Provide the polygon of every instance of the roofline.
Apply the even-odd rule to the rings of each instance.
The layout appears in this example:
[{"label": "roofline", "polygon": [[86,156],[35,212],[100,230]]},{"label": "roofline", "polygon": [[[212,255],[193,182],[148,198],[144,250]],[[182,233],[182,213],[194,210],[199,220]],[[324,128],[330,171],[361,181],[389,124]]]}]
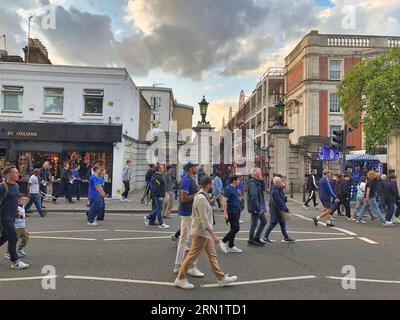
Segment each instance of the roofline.
[{"label": "roofline", "polygon": [[194,107],[189,105],[178,103],[176,103],[176,107],[184,108],[194,110]]}]

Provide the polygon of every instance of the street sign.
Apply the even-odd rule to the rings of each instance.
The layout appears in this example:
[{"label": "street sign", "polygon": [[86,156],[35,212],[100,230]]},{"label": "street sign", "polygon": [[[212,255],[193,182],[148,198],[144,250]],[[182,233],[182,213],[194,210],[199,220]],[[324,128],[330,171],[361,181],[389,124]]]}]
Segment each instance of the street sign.
[{"label": "street sign", "polygon": [[318,159],[322,161],[337,161],[340,159],[340,155],[337,149],[336,149],[332,147],[319,147],[318,154]]}]

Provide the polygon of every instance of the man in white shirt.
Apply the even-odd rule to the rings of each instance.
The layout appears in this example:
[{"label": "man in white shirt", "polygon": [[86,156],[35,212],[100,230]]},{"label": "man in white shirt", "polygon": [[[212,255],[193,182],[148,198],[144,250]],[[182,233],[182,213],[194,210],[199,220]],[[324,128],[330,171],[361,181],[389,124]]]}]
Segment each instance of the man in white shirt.
[{"label": "man in white shirt", "polygon": [[25,212],[29,212],[30,209],[33,203],[34,204],[41,217],[44,217],[45,215],[41,205],[40,186],[40,169],[35,169],[33,174],[30,178],[28,184],[28,190],[30,199],[29,200],[25,207]]}]

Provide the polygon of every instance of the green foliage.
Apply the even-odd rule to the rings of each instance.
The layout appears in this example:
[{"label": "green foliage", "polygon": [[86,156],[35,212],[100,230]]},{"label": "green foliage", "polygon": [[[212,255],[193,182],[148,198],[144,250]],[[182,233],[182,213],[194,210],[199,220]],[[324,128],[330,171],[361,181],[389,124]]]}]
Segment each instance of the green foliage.
[{"label": "green foliage", "polygon": [[340,97],[340,103],[345,115],[345,120],[347,124],[355,128],[359,126],[361,120],[365,134],[367,150],[372,150],[387,143],[387,138],[392,129],[400,128],[400,48],[392,48],[388,54],[366,60],[354,67],[345,77],[338,86],[338,93]]}]

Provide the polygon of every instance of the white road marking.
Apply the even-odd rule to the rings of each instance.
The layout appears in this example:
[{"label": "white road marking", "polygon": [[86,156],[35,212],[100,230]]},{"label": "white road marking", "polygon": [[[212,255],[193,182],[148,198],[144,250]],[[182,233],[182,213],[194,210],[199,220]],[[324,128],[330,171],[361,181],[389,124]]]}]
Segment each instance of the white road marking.
[{"label": "white road marking", "polygon": [[100,229],[96,229],[94,230],[71,230],[53,231],[43,231],[29,232],[31,235],[36,234],[49,234],[66,233],[75,233],[92,232],[108,232],[112,230]]},{"label": "white road marking", "polygon": [[[348,235],[352,236],[356,236],[359,235],[351,231],[344,229],[336,227],[333,227],[329,229],[332,229],[338,231],[339,231]],[[294,216],[296,216],[304,220],[308,221],[312,221],[313,220],[309,218],[299,214],[294,214]],[[320,221],[319,224],[322,226],[326,226],[326,223],[324,223]]]},{"label": "white road marking", "polygon": [[132,233],[151,233],[166,234],[171,234],[176,232],[172,231],[159,231],[159,229],[157,228],[152,231],[136,230],[114,230],[115,232]]},{"label": "white road marking", "polygon": [[358,237],[358,239],[368,243],[371,244],[375,245],[379,243],[365,237]]},{"label": "white road marking", "polygon": [[168,286],[174,286],[174,283],[168,282],[149,281],[143,280],[124,279],[112,278],[94,277],[80,276],[68,275],[64,277],[64,279],[75,280],[87,280],[94,281],[113,282],[141,284],[155,285]]},{"label": "white road marking", "polygon": [[168,239],[171,237],[169,236],[165,237],[165,236],[163,237],[145,237],[127,238],[119,238],[105,239],[102,241],[108,241],[106,242],[113,241],[121,241],[138,240],[151,240],[164,239]]},{"label": "white road marking", "polygon": [[30,239],[44,239],[61,240],[65,240],[82,241],[95,241],[98,239],[90,238],[80,238],[62,237],[56,237],[38,236],[31,236]]},{"label": "white road marking", "polygon": [[59,276],[55,275],[53,276],[45,276],[29,277],[11,278],[0,278],[0,282],[7,282],[24,281],[29,281],[38,280],[49,279],[56,278]]},{"label": "white road marking", "polygon": [[[317,277],[313,275],[308,276],[289,277],[281,278],[267,279],[250,281],[236,282],[229,285],[230,286],[238,286],[245,285],[260,284],[267,283],[280,282],[289,281],[317,279]],[[207,284],[205,285],[201,285],[202,288],[216,288],[220,286],[217,284]]]},{"label": "white road marking", "polygon": [[[312,232],[294,231],[286,231],[290,234],[307,234],[324,235],[346,235],[343,233],[330,233],[316,232]],[[226,234],[227,232],[228,231],[224,231],[220,232],[214,232],[217,234]],[[249,233],[249,231],[241,231],[238,233]],[[272,231],[272,233],[282,233],[279,231]]]},{"label": "white road marking", "polygon": [[[353,237],[344,237],[340,238],[325,238],[307,239],[296,239],[296,242],[308,242],[325,241],[332,241],[349,240],[355,240],[355,238]],[[241,241],[248,241],[248,239],[246,238],[236,238],[236,240]]]},{"label": "white road marking", "polygon": [[329,276],[325,278],[327,278],[333,280],[340,280],[353,281],[362,282],[377,283],[396,284],[400,284],[400,281],[386,280],[369,279],[355,278],[339,277]]}]

